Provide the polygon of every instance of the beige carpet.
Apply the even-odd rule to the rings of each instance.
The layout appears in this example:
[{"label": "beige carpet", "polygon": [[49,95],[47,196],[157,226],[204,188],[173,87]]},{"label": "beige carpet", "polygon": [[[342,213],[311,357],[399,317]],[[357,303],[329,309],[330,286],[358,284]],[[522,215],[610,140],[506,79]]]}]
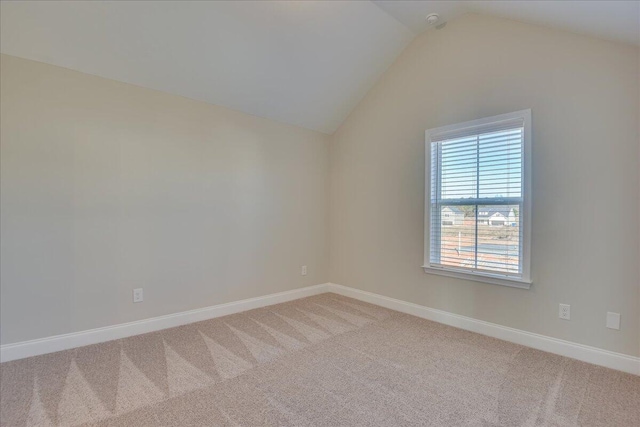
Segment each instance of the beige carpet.
[{"label": "beige carpet", "polygon": [[602,368],[409,316],[330,293],[146,335],[1,364],[1,426],[97,425],[106,426],[431,426],[640,426],[640,377]]}]

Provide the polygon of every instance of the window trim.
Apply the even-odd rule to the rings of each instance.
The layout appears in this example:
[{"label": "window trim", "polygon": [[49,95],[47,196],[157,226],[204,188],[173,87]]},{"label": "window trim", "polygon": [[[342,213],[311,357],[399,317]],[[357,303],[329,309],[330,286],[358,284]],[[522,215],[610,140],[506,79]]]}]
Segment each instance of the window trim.
[{"label": "window trim", "polygon": [[[424,260],[423,269],[427,273],[518,288],[529,289],[532,283],[531,276],[531,153],[531,110],[527,109],[509,113],[425,130],[425,192],[424,215]],[[523,123],[523,175],[523,208],[521,213],[523,226],[522,259],[522,276],[516,277],[497,273],[479,272],[472,272],[454,268],[431,265],[431,235],[431,143],[433,138],[445,134],[455,135],[461,133],[480,131],[486,126],[522,119]]]}]

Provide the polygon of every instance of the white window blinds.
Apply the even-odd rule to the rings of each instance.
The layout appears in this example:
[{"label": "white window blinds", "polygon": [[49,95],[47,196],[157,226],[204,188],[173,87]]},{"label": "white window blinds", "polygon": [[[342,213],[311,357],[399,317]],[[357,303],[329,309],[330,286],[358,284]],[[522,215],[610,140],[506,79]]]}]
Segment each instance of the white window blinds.
[{"label": "white window blinds", "polygon": [[428,267],[472,273],[494,275],[528,280],[525,273],[525,219],[527,212],[525,201],[525,118],[517,115],[492,122],[484,120],[472,126],[461,125],[428,132],[430,151],[429,229]]}]

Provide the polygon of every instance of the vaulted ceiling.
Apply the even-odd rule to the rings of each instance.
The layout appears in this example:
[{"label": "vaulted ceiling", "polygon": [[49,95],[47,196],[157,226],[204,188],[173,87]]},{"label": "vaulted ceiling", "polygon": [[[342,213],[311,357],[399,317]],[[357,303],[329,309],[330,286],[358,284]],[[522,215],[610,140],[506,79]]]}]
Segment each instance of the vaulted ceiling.
[{"label": "vaulted ceiling", "polygon": [[423,1],[385,0],[373,2],[415,32],[421,32],[429,27],[424,18],[428,13],[438,13],[446,21],[470,12],[492,15],[534,24],[556,28],[580,34],[589,35],[613,41],[640,45],[640,1],[636,0],[619,1],[569,0],[553,0],[485,1]]},{"label": "vaulted ceiling", "polygon": [[470,11],[492,14],[623,42],[640,44],[640,3],[636,1],[530,1],[526,2],[484,1],[296,1],[239,1],[219,2],[162,1],[44,2],[2,1],[0,12],[0,49],[2,53],[48,63],[116,80],[180,95],[329,134],[334,132],[368,90],[411,40],[429,27],[424,18],[427,13],[438,12],[445,21]]}]

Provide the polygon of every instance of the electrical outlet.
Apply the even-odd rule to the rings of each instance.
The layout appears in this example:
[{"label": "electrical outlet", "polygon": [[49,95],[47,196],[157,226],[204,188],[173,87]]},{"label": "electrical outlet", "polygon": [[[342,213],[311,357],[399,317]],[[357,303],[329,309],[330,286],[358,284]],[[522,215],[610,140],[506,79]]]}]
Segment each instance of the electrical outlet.
[{"label": "electrical outlet", "polygon": [[307,266],[305,265],[301,267],[301,274],[302,276],[306,276],[307,274]]},{"label": "electrical outlet", "polygon": [[143,302],[143,288],[137,288],[133,290],[133,301],[134,303],[138,303]]},{"label": "electrical outlet", "polygon": [[566,304],[560,304],[559,307],[559,318],[566,320],[570,320],[570,305]]},{"label": "electrical outlet", "polygon": [[621,317],[619,313],[607,312],[606,323],[606,327],[610,329],[619,330],[620,328],[620,317]]}]

